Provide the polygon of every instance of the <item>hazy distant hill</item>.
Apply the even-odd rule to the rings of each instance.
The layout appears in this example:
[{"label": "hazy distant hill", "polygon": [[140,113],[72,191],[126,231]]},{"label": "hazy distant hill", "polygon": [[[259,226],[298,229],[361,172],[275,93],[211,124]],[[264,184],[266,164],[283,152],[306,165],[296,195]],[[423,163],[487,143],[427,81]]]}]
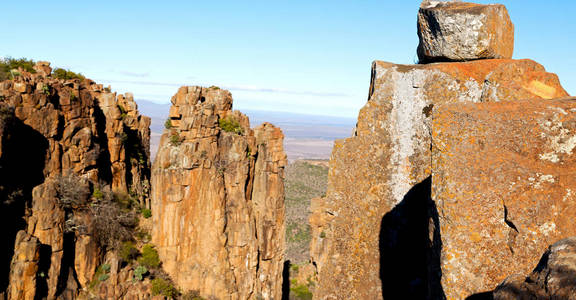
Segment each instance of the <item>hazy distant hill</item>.
[{"label": "hazy distant hill", "polygon": [[[352,133],[356,120],[352,118],[347,118],[317,115],[296,114],[296,113],[249,110],[242,110],[242,112],[249,116],[252,127],[256,126],[263,122],[270,122],[277,126],[281,127],[285,135],[285,150],[290,160],[306,158],[321,159],[327,159],[330,155],[334,140],[349,137]],[[161,134],[164,128],[164,123],[168,115],[170,104],[160,104],[144,100],[136,100],[138,104],[140,113],[152,118],[151,131],[152,131],[151,142],[151,147],[152,157],[154,157],[156,152]]]}]

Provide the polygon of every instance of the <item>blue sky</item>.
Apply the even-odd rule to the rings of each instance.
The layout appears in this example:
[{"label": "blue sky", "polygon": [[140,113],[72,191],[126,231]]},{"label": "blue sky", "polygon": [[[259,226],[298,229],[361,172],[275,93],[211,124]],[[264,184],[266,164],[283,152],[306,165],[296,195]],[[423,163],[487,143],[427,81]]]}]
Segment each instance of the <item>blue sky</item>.
[{"label": "blue sky", "polygon": [[[2,2],[3,16],[0,20],[0,56],[24,57],[51,61],[53,65],[67,67],[99,82],[112,85],[113,90],[134,93],[135,98],[167,103],[180,85],[222,86],[232,91],[237,109],[267,110],[355,117],[366,101],[372,60],[383,60],[398,63],[413,63],[416,59],[416,16],[420,1],[297,1],[42,1],[31,0]],[[548,71],[557,73],[570,94],[576,94],[576,23],[570,13],[576,11],[576,1],[541,1],[511,0],[499,2],[507,6],[515,26],[515,58],[531,58],[543,64]],[[476,1],[482,3],[494,3],[490,1]]]}]

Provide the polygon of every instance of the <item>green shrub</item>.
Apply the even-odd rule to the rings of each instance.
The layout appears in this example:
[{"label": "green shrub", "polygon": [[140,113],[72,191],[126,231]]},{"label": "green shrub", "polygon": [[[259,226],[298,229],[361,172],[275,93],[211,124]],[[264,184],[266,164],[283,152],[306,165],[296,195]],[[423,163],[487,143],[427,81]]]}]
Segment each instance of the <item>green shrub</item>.
[{"label": "green shrub", "polygon": [[160,278],[156,278],[151,281],[151,291],[153,296],[161,295],[168,298],[174,298],[177,296],[178,292],[174,286],[168,281],[164,279]]},{"label": "green shrub", "polygon": [[127,263],[129,263],[136,259],[140,254],[139,250],[136,248],[135,244],[131,241],[127,241],[123,243],[122,243],[119,255],[122,260]]},{"label": "green shrub", "polygon": [[243,134],[243,130],[239,122],[234,117],[228,116],[224,118],[219,120],[219,126],[223,131],[235,133],[240,135]]},{"label": "green shrub", "polygon": [[103,272],[107,273],[109,272],[111,268],[110,264],[105,264],[107,263],[103,264],[100,267],[100,268]]},{"label": "green shrub", "polygon": [[164,124],[164,127],[167,129],[171,129],[173,126],[170,118],[166,119],[166,120]]},{"label": "green shrub", "polygon": [[50,95],[50,86],[49,86],[45,84],[42,87],[42,92],[47,95]]},{"label": "green shrub", "polygon": [[84,80],[86,78],[80,73],[76,73],[66,69],[61,68],[57,68],[53,70],[52,75],[52,76],[56,78],[65,80],[74,79]]},{"label": "green shrub", "polygon": [[148,269],[144,266],[139,266],[134,269],[134,279],[140,281],[142,281],[143,280],[145,275],[148,273]]},{"label": "green shrub", "polygon": [[308,286],[301,284],[290,288],[291,293],[298,299],[301,300],[311,300],[313,296],[308,287]]},{"label": "green shrub", "polygon": [[13,78],[14,75],[18,76],[20,73],[15,71],[13,75],[11,70],[17,70],[20,68],[28,72],[33,73],[37,73],[34,69],[35,62],[32,60],[24,58],[17,59],[9,57],[3,58],[5,59],[0,59],[0,81]]},{"label": "green shrub", "polygon": [[105,281],[109,278],[109,274],[101,274],[98,278],[98,279],[100,282]]},{"label": "green shrub", "polygon": [[174,146],[179,146],[182,142],[181,138],[180,137],[177,133],[175,133],[170,136],[170,143]]},{"label": "green shrub", "polygon": [[143,208],[141,212],[143,217],[146,218],[146,219],[151,217],[152,215],[152,213],[150,209]]},{"label": "green shrub", "polygon": [[104,194],[103,193],[99,188],[95,188],[93,192],[92,197],[98,200],[102,200],[104,198]]},{"label": "green shrub", "polygon": [[143,266],[147,267],[149,269],[154,269],[159,267],[160,265],[160,260],[157,252],[151,244],[146,244],[142,249],[141,257],[138,258],[138,263]]},{"label": "green shrub", "polygon": [[119,105],[117,105],[117,106],[121,113],[121,119],[125,119],[127,115],[127,112],[123,106]]}]

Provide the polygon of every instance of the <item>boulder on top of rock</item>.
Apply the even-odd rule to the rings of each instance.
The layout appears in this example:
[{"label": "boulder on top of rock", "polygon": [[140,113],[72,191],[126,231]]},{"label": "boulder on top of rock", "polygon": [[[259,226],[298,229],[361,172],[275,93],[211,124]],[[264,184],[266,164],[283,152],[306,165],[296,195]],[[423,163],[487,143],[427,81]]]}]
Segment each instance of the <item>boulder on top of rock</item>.
[{"label": "boulder on top of rock", "polygon": [[514,43],[514,28],[505,6],[500,4],[485,5],[463,2],[423,1],[418,14],[418,34],[420,41],[417,51],[420,63],[427,63],[445,61],[465,61],[479,59],[502,58],[512,58]]}]

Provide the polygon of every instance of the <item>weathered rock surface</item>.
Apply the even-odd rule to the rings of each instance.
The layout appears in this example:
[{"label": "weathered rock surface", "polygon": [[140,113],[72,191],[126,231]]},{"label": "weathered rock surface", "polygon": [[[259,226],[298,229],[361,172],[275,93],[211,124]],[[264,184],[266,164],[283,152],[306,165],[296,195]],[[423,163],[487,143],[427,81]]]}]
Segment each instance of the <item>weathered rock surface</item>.
[{"label": "weathered rock surface", "polygon": [[493,296],[495,300],[534,299],[562,299],[571,300],[576,299],[576,237],[570,237],[557,242],[549,247],[540,260],[537,266],[529,276],[515,275],[509,277],[500,285],[496,289]]},{"label": "weathered rock surface", "polygon": [[423,1],[418,14],[418,34],[420,42],[417,50],[420,63],[426,63],[444,61],[463,61],[479,59],[503,58],[508,59],[512,57],[514,45],[514,28],[505,6],[498,4],[484,5],[462,2]]},{"label": "weathered rock surface", "polygon": [[[150,119],[139,115],[134,101],[130,94],[117,96],[90,80],[62,80],[51,77],[49,63],[39,62],[35,68],[38,73],[32,74],[21,70],[21,76],[0,83],[0,218],[5,228],[0,235],[4,246],[0,252],[0,291],[7,291],[16,298],[13,291],[26,287],[19,295],[50,299],[76,297],[79,290],[85,288],[100,263],[104,252],[93,239],[91,231],[67,231],[69,213],[59,204],[58,179],[67,174],[74,174],[83,181],[69,185],[78,187],[88,183],[111,186],[117,192],[139,194],[141,205],[147,205],[147,190],[149,186],[149,127]],[[25,267],[30,272],[11,271],[10,263],[18,269]],[[32,251],[31,245],[38,242],[38,250]]]},{"label": "weathered rock surface", "polygon": [[249,126],[248,118],[237,111],[232,111],[232,98],[230,92],[216,88],[182,87],[172,99],[170,114],[171,128],[165,129],[153,168],[152,185],[153,239],[163,263],[163,267],[179,287],[186,291],[195,290],[205,297],[216,297],[220,299],[281,299],[282,271],[284,254],[284,190],[283,181],[286,158],[282,147],[283,135],[280,129],[266,123],[253,130]]},{"label": "weathered rock surface", "polygon": [[[471,295],[492,290],[510,274],[526,274],[532,269],[540,254],[554,241],[575,235],[576,197],[573,190],[576,185],[576,156],[572,154],[576,144],[576,99],[560,100],[535,100],[497,103],[457,104],[444,105],[434,109],[432,126],[433,154],[432,197],[437,206],[442,245],[441,254],[442,284],[447,299],[463,299]],[[554,249],[562,249],[565,245],[561,244]]]},{"label": "weathered rock surface", "polygon": [[428,211],[435,211],[430,199],[431,151],[430,123],[433,107],[443,103],[512,101],[521,98],[550,98],[567,96],[555,74],[546,73],[541,65],[529,60],[479,60],[462,63],[443,63],[424,65],[398,65],[378,61],[374,63],[368,102],[360,112],[355,136],[335,143],[330,163],[329,179],[326,197],[312,201],[312,214],[310,219],[312,230],[311,257],[318,270],[318,285],[314,295],[316,299],[343,299],[408,298],[421,299],[440,295],[438,271],[436,252],[438,245],[431,244],[435,231],[429,230]]}]

